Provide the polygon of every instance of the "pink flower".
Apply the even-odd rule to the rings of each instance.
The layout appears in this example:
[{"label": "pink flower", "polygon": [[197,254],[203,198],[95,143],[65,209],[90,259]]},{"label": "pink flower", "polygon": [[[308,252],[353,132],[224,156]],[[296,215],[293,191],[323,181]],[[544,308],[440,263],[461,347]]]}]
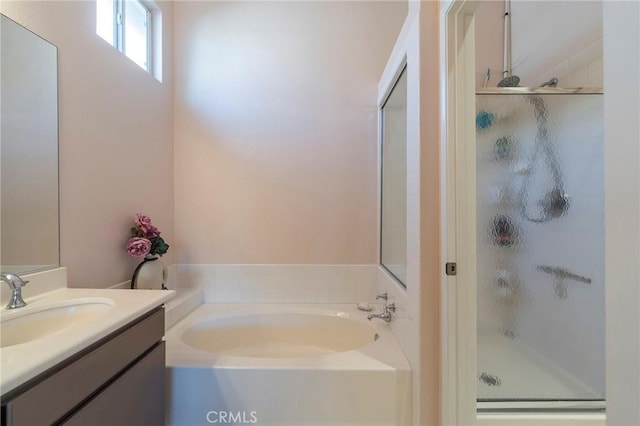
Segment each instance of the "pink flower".
[{"label": "pink flower", "polygon": [[140,232],[141,236],[150,239],[156,238],[160,236],[160,232],[157,227],[153,226],[149,217],[143,214],[138,213],[135,221],[134,222],[137,228]]},{"label": "pink flower", "polygon": [[147,234],[152,227],[153,229],[153,226],[149,217],[143,214],[139,213],[138,213],[134,222],[136,226],[137,227],[138,227],[143,234]]},{"label": "pink flower", "polygon": [[151,243],[148,238],[133,237],[129,239],[127,245],[126,250],[129,255],[133,257],[142,257],[149,253],[151,248]]},{"label": "pink flower", "polygon": [[160,235],[160,231],[155,226],[151,225],[150,226],[146,233],[145,231],[145,236],[150,239],[159,237]]}]

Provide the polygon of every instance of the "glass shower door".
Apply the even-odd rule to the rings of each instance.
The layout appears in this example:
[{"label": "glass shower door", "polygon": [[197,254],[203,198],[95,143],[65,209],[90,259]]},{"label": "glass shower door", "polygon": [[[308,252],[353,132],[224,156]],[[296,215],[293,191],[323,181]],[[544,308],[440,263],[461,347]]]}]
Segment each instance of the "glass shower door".
[{"label": "glass shower door", "polygon": [[516,89],[496,89],[476,95],[477,161],[477,193],[478,401],[483,402],[536,402],[546,404],[556,401],[603,401],[605,396],[604,280],[603,100],[600,94],[572,93],[559,89],[549,89],[539,92]]}]

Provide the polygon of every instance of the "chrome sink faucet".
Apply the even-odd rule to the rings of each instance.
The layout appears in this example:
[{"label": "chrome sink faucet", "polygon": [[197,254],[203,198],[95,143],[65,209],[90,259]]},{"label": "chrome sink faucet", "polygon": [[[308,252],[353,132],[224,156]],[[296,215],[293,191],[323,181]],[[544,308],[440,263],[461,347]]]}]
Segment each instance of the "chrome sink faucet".
[{"label": "chrome sink faucet", "polygon": [[30,281],[23,281],[18,275],[11,273],[0,273],[0,279],[9,285],[12,291],[12,294],[9,302],[6,307],[8,309],[13,309],[23,307],[28,304],[22,299],[21,289]]},{"label": "chrome sink faucet", "polygon": [[383,293],[377,296],[376,295],[376,300],[384,300],[383,305],[383,311],[379,314],[370,314],[366,317],[370,322],[374,318],[379,318],[383,320],[388,323],[392,321],[392,313],[394,313],[396,309],[394,303],[387,304],[388,297],[387,293]]}]

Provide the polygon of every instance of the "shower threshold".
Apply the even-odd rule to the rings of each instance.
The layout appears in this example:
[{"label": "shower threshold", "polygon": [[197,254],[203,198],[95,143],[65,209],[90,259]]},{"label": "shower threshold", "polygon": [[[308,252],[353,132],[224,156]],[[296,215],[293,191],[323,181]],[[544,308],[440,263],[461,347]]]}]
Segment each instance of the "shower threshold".
[{"label": "shower threshold", "polygon": [[606,426],[605,401],[569,401],[565,400],[561,401],[546,400],[532,401],[519,401],[515,400],[493,401],[477,401],[477,426]]},{"label": "shower threshold", "polygon": [[606,409],[606,402],[602,400],[507,400],[478,400],[477,405],[477,413],[540,413],[577,412],[582,413],[587,412],[604,413]]}]

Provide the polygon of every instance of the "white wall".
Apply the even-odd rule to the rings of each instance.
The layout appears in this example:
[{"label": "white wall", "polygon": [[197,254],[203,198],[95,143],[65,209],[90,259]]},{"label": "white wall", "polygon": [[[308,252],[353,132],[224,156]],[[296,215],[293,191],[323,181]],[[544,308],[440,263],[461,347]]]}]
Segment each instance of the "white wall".
[{"label": "white wall", "polygon": [[406,12],[405,2],[179,2],[175,4],[175,156],[176,232],[179,263],[206,264],[376,264],[376,150],[377,128],[376,85]]},{"label": "white wall", "polygon": [[560,80],[559,87],[572,87],[584,85],[577,80],[582,76],[578,75],[571,76],[570,81],[562,81],[571,74],[597,60],[597,46],[601,45],[602,33],[602,1],[521,1],[517,0],[512,3],[512,54],[515,74],[521,77],[523,86],[537,86],[547,79],[549,73],[555,68],[556,75]]},{"label": "white wall", "polygon": [[604,2],[604,48],[605,108],[604,112],[605,134],[605,182],[607,190],[605,197],[606,239],[606,308],[607,388],[607,425],[612,426],[630,426],[640,424],[640,329],[640,272],[639,268],[640,252],[639,202],[640,198],[640,152],[638,142],[640,138],[640,80],[640,6],[639,2]]},{"label": "white wall", "polygon": [[[158,81],[95,34],[95,3],[91,1],[4,1],[0,2],[0,11],[38,34],[58,47],[59,93],[60,233],[61,265],[68,267],[70,286],[106,287],[129,279],[138,261],[126,255],[125,248],[132,221],[138,211],[149,215],[160,229],[169,244],[173,244],[172,82],[172,2],[158,2],[163,14],[163,83]],[[171,263],[173,246],[164,262]]]},{"label": "white wall", "polygon": [[176,283],[181,287],[203,289],[205,303],[355,303],[366,302],[375,303],[377,265],[311,265],[289,264],[266,265],[244,264],[239,265],[221,264],[202,264],[198,265],[176,265]]},{"label": "white wall", "polygon": [[[538,1],[514,0],[511,9],[512,47],[513,73],[521,78],[520,85],[524,87],[535,87],[555,76],[559,80],[558,87],[602,87],[602,1]],[[503,63],[504,1],[489,1],[480,2],[476,16],[476,83],[478,88],[483,86],[487,68],[491,68],[491,78],[487,86],[495,87],[502,77]]]}]

